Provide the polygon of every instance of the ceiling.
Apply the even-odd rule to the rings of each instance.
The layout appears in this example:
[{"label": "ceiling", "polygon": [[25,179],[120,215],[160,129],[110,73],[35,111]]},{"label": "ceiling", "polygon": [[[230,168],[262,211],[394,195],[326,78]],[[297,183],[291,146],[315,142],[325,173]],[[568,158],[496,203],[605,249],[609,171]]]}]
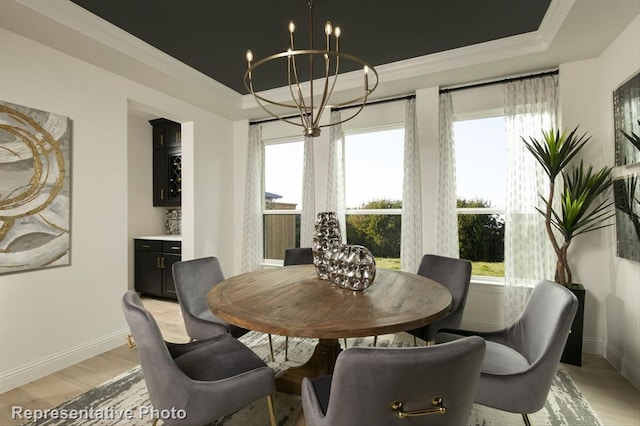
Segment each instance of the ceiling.
[{"label": "ceiling", "polygon": [[[246,49],[252,49],[257,60],[288,48],[288,21],[296,21],[296,48],[307,49],[307,0],[81,0],[1,0],[0,27],[230,120],[265,118],[265,114],[243,86]],[[456,86],[555,69],[560,65],[598,57],[640,13],[640,0],[618,0],[614,2],[601,0],[438,0],[314,0],[315,40],[321,41],[323,24],[326,19],[342,27],[341,51],[353,54],[376,66],[381,81],[371,99],[394,97],[425,89]],[[272,76],[261,68],[261,80],[255,84],[257,90],[273,88],[268,94],[275,101],[288,102],[290,94],[284,83],[285,69],[277,69]],[[344,72],[335,87],[332,105],[350,100],[357,95],[362,84],[362,73]],[[171,116],[175,121],[190,120],[179,111],[164,111],[135,99],[128,99],[129,111],[158,116]]]},{"label": "ceiling", "polygon": [[[243,75],[247,67],[245,52],[251,48],[256,59],[286,50],[289,45],[288,21],[293,20],[296,24],[296,49],[308,49],[308,0],[235,0],[229,1],[175,0],[71,0],[107,21],[241,94],[247,93],[243,83]],[[341,50],[359,57],[370,64],[377,66],[475,44],[536,31],[539,27],[551,0],[522,1],[504,0],[394,0],[315,0],[313,4],[315,48],[324,46],[324,23],[328,20],[342,29]],[[282,67],[265,67],[255,74],[256,91],[287,85]],[[342,71],[353,71],[360,64],[342,62]]]}]

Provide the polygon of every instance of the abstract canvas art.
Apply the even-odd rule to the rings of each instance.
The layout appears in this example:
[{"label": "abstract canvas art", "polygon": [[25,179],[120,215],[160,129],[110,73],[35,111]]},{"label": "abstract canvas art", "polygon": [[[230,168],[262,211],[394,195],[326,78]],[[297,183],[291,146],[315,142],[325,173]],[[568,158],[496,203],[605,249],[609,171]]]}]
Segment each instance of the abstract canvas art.
[{"label": "abstract canvas art", "polygon": [[613,182],[616,217],[617,251],[618,257],[640,262],[640,173],[619,178]]},{"label": "abstract canvas art", "polygon": [[615,166],[625,166],[640,162],[640,141],[637,137],[640,133],[640,70],[624,82],[614,90],[613,95],[615,154]]},{"label": "abstract canvas art", "polygon": [[31,270],[70,264],[70,196],[71,120],[61,115],[0,101],[0,274]]}]

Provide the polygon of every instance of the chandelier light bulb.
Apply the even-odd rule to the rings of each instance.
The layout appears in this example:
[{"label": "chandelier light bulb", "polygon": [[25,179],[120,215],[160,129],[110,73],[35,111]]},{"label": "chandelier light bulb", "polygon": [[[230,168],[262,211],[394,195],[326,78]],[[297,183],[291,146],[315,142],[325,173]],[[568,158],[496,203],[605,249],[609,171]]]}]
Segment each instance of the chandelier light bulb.
[{"label": "chandelier light bulb", "polygon": [[332,26],[330,22],[331,21],[327,21],[325,25],[325,34],[328,36],[332,34],[333,30]]},{"label": "chandelier light bulb", "polygon": [[341,35],[341,31],[340,27],[335,27],[334,32],[336,38],[339,38]]},{"label": "chandelier light bulb", "polygon": [[248,62],[251,62],[253,59],[253,54],[251,50],[247,50],[246,54],[246,58]]},{"label": "chandelier light bulb", "polygon": [[293,21],[290,21],[289,24],[288,28],[290,33],[294,33],[295,29],[295,25]]}]

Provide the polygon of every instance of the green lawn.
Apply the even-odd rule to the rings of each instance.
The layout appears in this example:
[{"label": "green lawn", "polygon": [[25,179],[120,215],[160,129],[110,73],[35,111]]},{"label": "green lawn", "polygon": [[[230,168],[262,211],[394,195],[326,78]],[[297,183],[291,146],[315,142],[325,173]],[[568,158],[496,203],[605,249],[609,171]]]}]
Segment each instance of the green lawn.
[{"label": "green lawn", "polygon": [[[472,275],[496,277],[504,277],[504,262],[472,262]],[[396,258],[376,258],[376,266],[380,268],[400,270],[400,259]]]},{"label": "green lawn", "polygon": [[472,275],[484,276],[497,277],[504,277],[504,262],[472,262]]},{"label": "green lawn", "polygon": [[376,267],[388,269],[391,269],[400,270],[400,259],[398,258],[376,258]]}]

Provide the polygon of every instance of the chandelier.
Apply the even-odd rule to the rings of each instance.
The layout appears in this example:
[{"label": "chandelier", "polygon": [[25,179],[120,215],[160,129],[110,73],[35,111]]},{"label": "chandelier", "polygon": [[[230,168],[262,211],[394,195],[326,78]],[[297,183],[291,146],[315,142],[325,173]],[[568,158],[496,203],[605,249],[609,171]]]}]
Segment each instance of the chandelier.
[{"label": "chandelier", "polygon": [[[296,50],[294,43],[295,25],[293,21],[289,21],[289,30],[290,46],[285,52],[277,53],[254,62],[252,50],[246,52],[248,67],[244,75],[244,83],[246,88],[254,97],[260,107],[270,115],[287,123],[302,127],[304,136],[315,137],[320,136],[321,128],[339,124],[354,118],[364,107],[370,94],[374,91],[378,84],[378,75],[376,70],[360,58],[343,52],[339,51],[341,32],[340,27],[334,27],[328,20],[324,26],[325,49],[313,49],[313,0],[309,0],[309,49],[303,50]],[[281,59],[286,60],[287,80],[291,100],[282,102],[269,99],[255,92],[254,87],[254,77],[258,68],[262,65]],[[363,80],[360,94],[356,97],[343,102],[330,104],[331,98],[338,76],[341,60],[353,61],[361,66],[363,71]],[[329,105],[333,107],[339,107],[351,104],[359,104],[352,112],[338,122],[320,125],[320,119],[325,108]],[[321,96],[317,103],[314,91],[314,59],[320,62],[324,70],[318,82],[323,86],[320,92]],[[304,95],[301,83],[297,61],[307,61],[309,65],[308,73],[309,91]],[[271,109],[276,107],[287,112],[279,115]]]}]

